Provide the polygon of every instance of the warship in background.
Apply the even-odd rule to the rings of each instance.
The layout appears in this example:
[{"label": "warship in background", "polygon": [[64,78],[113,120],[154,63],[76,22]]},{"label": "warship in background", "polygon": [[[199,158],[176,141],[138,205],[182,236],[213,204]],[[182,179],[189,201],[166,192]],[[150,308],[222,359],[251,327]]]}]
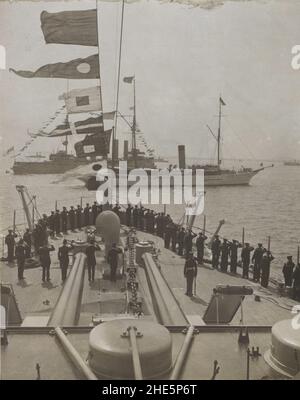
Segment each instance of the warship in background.
[{"label": "warship in background", "polygon": [[39,152],[36,152],[36,154],[27,155],[26,157],[28,158],[39,159],[43,159],[47,157],[43,155]]},{"label": "warship in background", "polygon": [[[12,168],[14,175],[41,174],[60,174],[83,165],[86,165],[92,162],[92,160],[85,157],[78,157],[72,154],[68,154],[68,142],[67,137],[63,144],[66,148],[50,154],[49,159],[45,160],[46,156],[43,156],[39,154],[32,156],[27,156],[27,158],[34,158],[34,160],[30,160],[22,161],[15,160]],[[39,161],[35,160],[39,158]]]},{"label": "warship in background", "polygon": [[169,161],[169,160],[161,156],[159,156],[155,158],[154,159],[155,162],[168,163]]},{"label": "warship in background", "polygon": [[285,161],[284,164],[286,166],[300,166],[300,161],[298,160],[294,160],[292,161]]}]

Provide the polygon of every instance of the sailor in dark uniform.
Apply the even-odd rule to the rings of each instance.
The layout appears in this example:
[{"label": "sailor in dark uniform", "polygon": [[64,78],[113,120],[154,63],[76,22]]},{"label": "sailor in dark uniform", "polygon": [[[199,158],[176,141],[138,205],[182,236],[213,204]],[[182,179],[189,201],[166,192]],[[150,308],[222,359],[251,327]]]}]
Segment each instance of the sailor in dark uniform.
[{"label": "sailor in dark uniform", "polygon": [[45,282],[45,280],[50,281],[50,271],[51,261],[50,252],[55,250],[56,249],[52,246],[54,245],[48,246],[49,245],[44,245],[40,247],[38,253],[39,253],[40,261],[42,269],[42,281]]},{"label": "sailor in dark uniform", "polygon": [[120,210],[121,208],[119,204],[117,203],[112,209],[112,210],[116,215],[120,217]]},{"label": "sailor in dark uniform", "polygon": [[155,231],[155,215],[154,210],[151,210],[150,213],[150,233],[154,233]]},{"label": "sailor in dark uniform", "polygon": [[186,260],[184,268],[184,277],[186,278],[187,284],[186,295],[192,298],[193,294],[193,283],[195,278],[196,280],[197,272],[197,264],[194,258],[192,253],[189,253]]},{"label": "sailor in dark uniform", "polygon": [[166,227],[171,220],[169,215],[165,215],[165,213],[162,213],[162,227],[161,225],[162,230],[162,234],[166,233],[165,232]]},{"label": "sailor in dark uniform", "polygon": [[24,243],[26,244],[25,250],[25,254],[26,258],[30,258],[31,256],[31,254],[32,238],[30,230],[27,227],[26,231],[23,236]]},{"label": "sailor in dark uniform", "polygon": [[261,266],[263,254],[265,253],[266,249],[265,250],[262,246],[262,243],[258,243],[258,247],[254,250],[254,252],[252,256],[252,263],[254,263],[253,270],[253,280],[254,282],[258,282],[260,281],[261,271]]},{"label": "sailor in dark uniform", "polygon": [[249,277],[249,271],[250,259],[251,253],[254,249],[255,248],[251,247],[249,243],[245,243],[245,245],[243,249],[242,250],[241,255],[243,271],[242,277],[248,279]]},{"label": "sailor in dark uniform", "polygon": [[101,214],[103,210],[103,205],[102,204],[98,204],[97,209],[98,207],[98,211],[97,215]]},{"label": "sailor in dark uniform", "polygon": [[219,264],[220,250],[221,242],[218,235],[215,235],[215,237],[213,241],[211,246],[212,254],[212,267],[214,268],[218,268]]},{"label": "sailor in dark uniform", "polygon": [[133,208],[129,203],[126,209],[125,216],[126,214],[126,225],[130,227],[131,226],[131,222],[132,210]]},{"label": "sailor in dark uniform", "polygon": [[86,226],[90,225],[90,207],[89,203],[87,203],[85,208],[84,209],[84,225]]},{"label": "sailor in dark uniform", "polygon": [[38,253],[39,247],[43,244],[42,241],[42,235],[41,228],[39,224],[36,224],[32,232],[32,236],[34,245],[35,253]]},{"label": "sailor in dark uniform", "polygon": [[171,247],[173,252],[176,252],[177,240],[177,225],[173,222],[171,222]]},{"label": "sailor in dark uniform", "polygon": [[200,232],[196,240],[197,256],[197,260],[199,264],[203,264],[204,251],[204,247],[205,241],[207,238],[202,232]]},{"label": "sailor in dark uniform", "polygon": [[230,272],[234,274],[238,273],[237,272],[238,251],[238,249],[242,247],[242,246],[237,240],[233,239],[232,242],[231,244],[230,242],[230,250],[229,248],[230,254]]},{"label": "sailor in dark uniform", "polygon": [[15,254],[17,259],[18,273],[18,278],[19,280],[23,280],[24,279],[23,272],[24,274],[24,270],[26,255],[26,243],[25,245],[23,239],[20,239],[17,245],[15,250]]},{"label": "sailor in dark uniform", "polygon": [[171,233],[172,227],[171,223],[168,223],[165,229],[164,236],[164,247],[167,249],[169,249],[171,237]]},{"label": "sailor in dark uniform", "polygon": [[113,242],[111,250],[108,253],[107,259],[109,264],[110,264],[111,273],[110,274],[110,280],[113,282],[117,281],[116,280],[116,274],[118,266],[119,254],[122,253],[122,249],[117,247],[115,242],[114,244]]},{"label": "sailor in dark uniform", "polygon": [[184,239],[186,234],[185,228],[182,227],[179,231],[177,236],[178,250],[178,254],[179,256],[183,256],[184,243]]},{"label": "sailor in dark uniform", "polygon": [[138,224],[139,214],[138,206],[136,204],[132,212],[133,218],[133,226],[136,228],[138,228]]},{"label": "sailor in dark uniform", "polygon": [[296,301],[300,301],[300,263],[298,263],[293,273],[293,299]]},{"label": "sailor in dark uniform", "polygon": [[38,225],[37,225],[39,233],[39,241],[40,245],[43,245],[48,243],[48,239],[47,224],[46,224],[44,219],[40,219],[38,222]]},{"label": "sailor in dark uniform", "polygon": [[94,239],[91,239],[89,244],[86,249],[86,252],[87,260],[86,260],[88,272],[88,278],[89,282],[94,282],[95,276],[95,271],[96,261],[95,252],[98,250],[100,250],[100,247],[96,244]]},{"label": "sailor in dark uniform", "polygon": [[220,247],[221,253],[221,257],[220,268],[222,272],[227,272],[228,268],[229,258],[229,244],[227,240],[228,239],[223,239],[223,242]]},{"label": "sailor in dark uniform", "polygon": [[71,231],[74,231],[75,229],[75,211],[73,206],[71,206],[69,212],[68,211],[69,216],[69,220],[70,226]]},{"label": "sailor in dark uniform", "polygon": [[92,206],[92,215],[93,225],[95,225],[98,214],[98,206],[96,200]]},{"label": "sailor in dark uniform", "polygon": [[156,217],[156,232],[158,236],[163,237],[162,222],[162,213],[158,213]]},{"label": "sailor in dark uniform", "polygon": [[56,235],[59,235],[61,231],[61,223],[60,214],[59,210],[56,210],[55,216],[54,219],[55,231]]},{"label": "sailor in dark uniform", "polygon": [[285,282],[285,286],[288,287],[292,287],[293,279],[292,280],[293,275],[294,267],[295,269],[295,264],[292,259],[292,256],[288,256],[287,259],[288,260],[284,265],[282,270]]},{"label": "sailor in dark uniform", "polygon": [[147,232],[151,232],[151,214],[150,209],[146,209],[144,216],[145,226],[146,233]]},{"label": "sailor in dark uniform", "polygon": [[17,235],[12,231],[14,230],[8,230],[8,235],[6,235],[5,239],[5,243],[7,246],[7,260],[8,262],[12,262],[14,258],[15,244],[15,237],[17,237]]},{"label": "sailor in dark uniform", "polygon": [[60,263],[61,272],[62,280],[63,284],[65,281],[67,276],[67,272],[69,264],[69,251],[75,246],[71,245],[68,245],[66,239],[63,240],[63,244],[60,248],[59,246],[58,255],[58,259]]},{"label": "sailor in dark uniform", "polygon": [[192,252],[193,244],[193,240],[196,236],[197,235],[190,230],[192,229],[188,229],[185,236],[184,241],[185,255],[188,256]]},{"label": "sailor in dark uniform", "polygon": [[261,263],[261,286],[267,288],[269,283],[270,269],[271,262],[275,259],[274,258],[269,250],[267,252],[263,254],[263,257]]},{"label": "sailor in dark uniform", "polygon": [[62,229],[63,233],[67,234],[68,220],[68,213],[66,207],[63,207],[63,209],[61,213]]},{"label": "sailor in dark uniform", "polygon": [[55,229],[55,212],[53,211],[51,211],[51,213],[49,217],[48,218],[48,224],[50,232],[50,236],[53,237],[54,237]]},{"label": "sailor in dark uniform", "polygon": [[142,206],[141,206],[138,211],[138,226],[141,231],[145,230],[144,229],[144,218],[145,208]]},{"label": "sailor in dark uniform", "polygon": [[77,205],[76,213],[77,227],[80,231],[82,227],[82,210],[83,210],[81,206],[79,205]]}]

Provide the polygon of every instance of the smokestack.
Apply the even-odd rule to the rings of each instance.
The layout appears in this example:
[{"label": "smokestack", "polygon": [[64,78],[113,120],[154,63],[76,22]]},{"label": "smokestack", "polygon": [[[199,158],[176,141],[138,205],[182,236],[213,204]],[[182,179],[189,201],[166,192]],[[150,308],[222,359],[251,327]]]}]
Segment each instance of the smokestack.
[{"label": "smokestack", "polygon": [[178,145],[178,151],[179,163],[179,167],[180,169],[184,169],[186,168],[185,153],[185,145]]},{"label": "smokestack", "polygon": [[128,140],[125,140],[124,143],[123,157],[126,162],[128,159]]},{"label": "smokestack", "polygon": [[119,144],[117,139],[113,139],[113,143],[112,156],[113,160],[117,161],[119,158],[118,150]]}]

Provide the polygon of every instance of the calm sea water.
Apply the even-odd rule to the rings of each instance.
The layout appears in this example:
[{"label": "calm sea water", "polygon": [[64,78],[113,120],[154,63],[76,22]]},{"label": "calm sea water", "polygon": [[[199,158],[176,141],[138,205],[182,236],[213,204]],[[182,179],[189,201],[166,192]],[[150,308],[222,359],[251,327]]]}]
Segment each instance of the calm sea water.
[{"label": "calm sea water", "polygon": [[[222,228],[220,234],[229,239],[235,238],[241,240],[243,226],[245,230],[245,240],[254,245],[261,241],[267,247],[267,238],[271,235],[271,249],[276,259],[273,266],[280,269],[288,254],[292,254],[295,258],[300,240],[300,167],[290,167],[277,163],[274,168],[266,169],[251,180],[251,185],[246,187],[226,187],[206,188],[205,206],[206,228],[209,232],[213,232],[222,218],[226,221]],[[16,221],[18,225],[26,222],[20,199],[15,187],[18,183],[27,186],[29,193],[36,196],[37,205],[40,213],[49,212],[54,209],[56,200],[59,207],[80,204],[80,198],[83,197],[83,203],[95,201],[95,193],[87,191],[80,182],[74,179],[59,183],[52,183],[60,177],[51,175],[15,176],[7,173],[2,169],[0,180],[0,202],[1,206],[0,215],[1,234],[5,234],[7,226],[12,225],[13,217],[13,210],[16,209]],[[167,211],[174,219],[176,223],[183,215],[184,206],[171,205],[167,207]],[[196,218],[195,226],[203,227],[203,215]],[[162,212],[163,205],[152,207]],[[20,231],[25,229],[20,225]]]}]

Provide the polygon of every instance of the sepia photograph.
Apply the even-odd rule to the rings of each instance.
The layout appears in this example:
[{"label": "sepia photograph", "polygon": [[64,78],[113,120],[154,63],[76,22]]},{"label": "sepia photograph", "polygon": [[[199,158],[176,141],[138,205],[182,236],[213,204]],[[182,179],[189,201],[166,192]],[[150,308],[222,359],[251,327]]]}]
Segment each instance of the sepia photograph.
[{"label": "sepia photograph", "polygon": [[0,0],[0,269],[1,291],[0,321],[1,341],[1,381],[97,381],[97,395],[137,397],[164,395],[200,397],[203,381],[300,381],[300,0]]}]

